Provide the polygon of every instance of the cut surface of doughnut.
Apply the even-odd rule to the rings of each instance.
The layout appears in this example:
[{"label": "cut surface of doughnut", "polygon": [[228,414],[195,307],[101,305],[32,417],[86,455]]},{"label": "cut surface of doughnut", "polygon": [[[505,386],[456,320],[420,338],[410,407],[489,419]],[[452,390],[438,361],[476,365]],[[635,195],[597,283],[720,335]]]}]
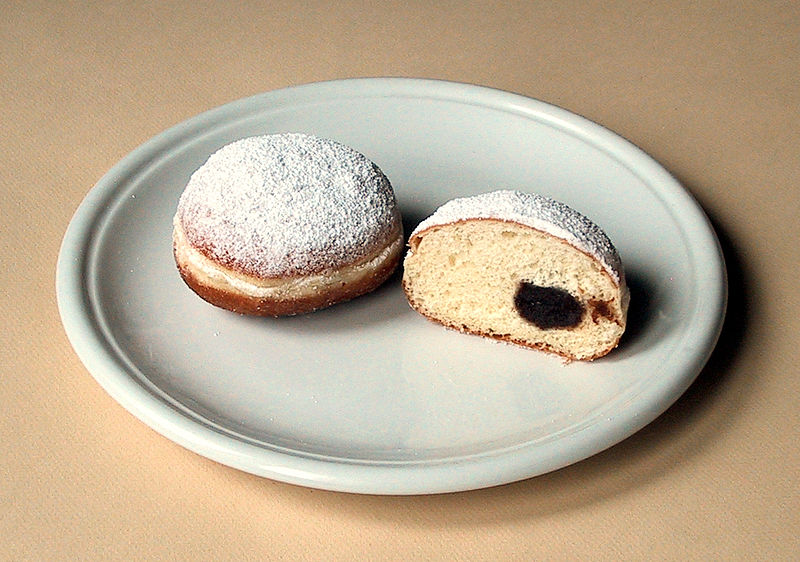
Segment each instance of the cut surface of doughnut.
[{"label": "cut surface of doughnut", "polygon": [[451,201],[419,225],[412,234],[404,263],[403,288],[412,307],[424,316],[450,328],[555,353],[569,360],[590,360],[603,356],[616,347],[625,329],[629,297],[619,256],[607,236],[591,221],[565,205],[541,196],[510,191],[500,191]]}]

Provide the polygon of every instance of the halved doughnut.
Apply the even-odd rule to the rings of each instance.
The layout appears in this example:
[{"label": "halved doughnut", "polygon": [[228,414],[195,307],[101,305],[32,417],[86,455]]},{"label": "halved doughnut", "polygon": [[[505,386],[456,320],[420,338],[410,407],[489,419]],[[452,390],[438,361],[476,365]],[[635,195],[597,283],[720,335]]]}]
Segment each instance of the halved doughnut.
[{"label": "halved doughnut", "polygon": [[404,264],[403,287],[410,305],[423,316],[453,329],[555,353],[569,360],[590,360],[603,356],[616,347],[625,329],[629,297],[622,265],[618,253],[605,233],[589,219],[564,204],[542,196],[514,191],[498,191],[471,197],[451,200],[413,230]]}]

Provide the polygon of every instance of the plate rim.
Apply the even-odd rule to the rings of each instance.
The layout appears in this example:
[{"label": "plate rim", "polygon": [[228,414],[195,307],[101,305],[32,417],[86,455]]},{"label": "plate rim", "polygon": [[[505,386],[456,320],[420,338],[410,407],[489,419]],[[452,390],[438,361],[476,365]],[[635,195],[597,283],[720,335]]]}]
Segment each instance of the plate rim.
[{"label": "plate rim", "polygon": [[[353,78],[310,83],[264,92],[236,100],[188,118],[145,141],[117,162],[88,192],[76,210],[64,234],[56,266],[56,294],[59,313],[68,338],[80,360],[103,389],[135,417],[165,437],[198,454],[246,472],[289,483],[330,490],[376,494],[421,494],[460,491],[502,484],[535,476],[578,462],[613,445],[650,423],[680,397],[701,371],[718,341],[724,320],[727,298],[727,276],[721,247],[710,221],[692,195],[660,164],[624,137],[578,114],[540,100],[484,86],[433,79],[405,78]],[[659,182],[658,197],[668,196],[682,203],[681,211],[691,211],[691,216],[681,216],[681,225],[690,224],[711,263],[706,273],[715,292],[702,304],[706,308],[702,324],[695,326],[696,349],[682,376],[668,380],[671,384],[652,392],[660,398],[649,402],[648,414],[621,420],[598,435],[586,436],[586,427],[566,435],[574,453],[557,462],[550,458],[536,458],[537,447],[522,442],[511,451],[459,458],[455,464],[447,459],[417,463],[410,461],[359,461],[272,450],[242,441],[187,416],[185,412],[163,401],[131,376],[123,359],[116,354],[101,323],[93,314],[92,296],[86,291],[91,253],[85,252],[86,245],[96,243],[91,233],[107,213],[106,201],[115,200],[126,176],[133,176],[157,162],[164,149],[213,123],[230,123],[230,119],[257,102],[338,97],[368,97],[410,97],[469,103],[549,122],[612,156],[637,177],[655,177]],[[512,453],[520,461],[509,465],[501,461]],[[503,465],[502,479],[491,469]]]}]

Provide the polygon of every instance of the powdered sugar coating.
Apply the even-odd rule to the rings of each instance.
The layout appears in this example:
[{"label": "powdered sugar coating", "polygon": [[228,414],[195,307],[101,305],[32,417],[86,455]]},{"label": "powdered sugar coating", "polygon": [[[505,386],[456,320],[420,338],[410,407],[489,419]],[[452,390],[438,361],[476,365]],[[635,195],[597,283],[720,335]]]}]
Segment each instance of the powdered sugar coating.
[{"label": "powdered sugar coating", "polygon": [[334,269],[353,263],[374,253],[397,237],[402,227],[392,188],[387,178],[377,166],[355,150],[332,140],[299,133],[284,133],[244,138],[220,148],[192,175],[179,201],[176,218],[180,223],[190,244],[210,258],[226,266],[248,274],[264,278],[308,275]]},{"label": "powdered sugar coating", "polygon": [[468,197],[454,199],[444,204],[430,216],[419,224],[412,233],[411,237],[431,227],[472,219],[492,219],[519,223],[562,239],[597,259],[616,282],[624,281],[624,274],[619,254],[604,231],[588,218],[561,202],[536,194],[507,190],[501,190]]}]

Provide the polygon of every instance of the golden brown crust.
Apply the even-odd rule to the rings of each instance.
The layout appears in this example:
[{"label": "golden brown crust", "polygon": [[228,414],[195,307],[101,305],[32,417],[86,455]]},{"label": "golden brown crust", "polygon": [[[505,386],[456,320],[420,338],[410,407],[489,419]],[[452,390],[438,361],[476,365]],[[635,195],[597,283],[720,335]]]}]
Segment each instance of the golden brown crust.
[{"label": "golden brown crust", "polygon": [[284,316],[302,314],[330,306],[337,303],[349,300],[374,290],[390,277],[399,263],[403,252],[394,252],[370,273],[354,282],[342,285],[330,290],[295,299],[273,299],[266,297],[255,297],[232,291],[228,291],[209,285],[176,258],[178,269],[183,280],[199,297],[216,306],[241,314],[260,316]]}]

